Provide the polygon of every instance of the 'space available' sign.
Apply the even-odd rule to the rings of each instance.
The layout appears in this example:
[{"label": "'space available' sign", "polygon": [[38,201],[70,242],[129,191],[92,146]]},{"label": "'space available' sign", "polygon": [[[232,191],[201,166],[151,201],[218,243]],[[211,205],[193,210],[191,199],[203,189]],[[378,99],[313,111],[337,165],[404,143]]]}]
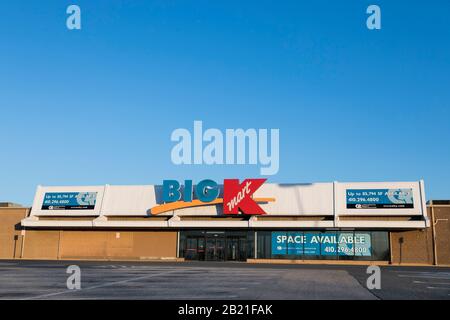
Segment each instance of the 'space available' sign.
[{"label": "'space available' sign", "polygon": [[371,256],[371,237],[370,233],[358,232],[334,232],[320,233],[298,232],[272,232],[272,255],[300,255],[329,256],[333,255],[348,256]]},{"label": "'space available' sign", "polygon": [[346,189],[346,205],[347,209],[397,209],[414,208],[413,195],[413,190],[410,188],[405,188],[401,189]]},{"label": "'space available' sign", "polygon": [[47,192],[44,196],[43,204],[41,209],[44,210],[94,210],[97,196],[97,192]]}]

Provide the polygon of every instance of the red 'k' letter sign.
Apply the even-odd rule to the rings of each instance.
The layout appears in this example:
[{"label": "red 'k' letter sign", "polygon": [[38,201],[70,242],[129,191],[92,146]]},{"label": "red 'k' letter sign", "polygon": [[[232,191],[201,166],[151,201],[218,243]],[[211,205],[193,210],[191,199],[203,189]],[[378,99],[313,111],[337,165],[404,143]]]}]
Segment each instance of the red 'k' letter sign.
[{"label": "red 'k' letter sign", "polygon": [[245,214],[259,215],[267,213],[251,198],[252,194],[268,179],[246,179],[240,184],[238,179],[224,179],[224,195],[223,210],[224,214],[238,214],[240,209]]}]

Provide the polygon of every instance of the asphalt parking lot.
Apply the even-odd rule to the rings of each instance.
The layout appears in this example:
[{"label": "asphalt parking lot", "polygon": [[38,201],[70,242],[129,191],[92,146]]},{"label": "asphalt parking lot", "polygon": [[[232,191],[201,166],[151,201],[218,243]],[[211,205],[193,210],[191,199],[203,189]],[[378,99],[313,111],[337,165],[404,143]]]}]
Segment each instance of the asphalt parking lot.
[{"label": "asphalt parking lot", "polygon": [[[82,299],[209,299],[220,300],[253,299],[281,300],[292,299],[348,299],[355,300],[386,299],[450,299],[450,268],[420,267],[403,267],[387,266],[381,267],[381,290],[367,290],[366,285],[367,275],[365,266],[288,265],[280,265],[232,263],[191,262],[177,263],[155,262],[97,262],[63,261],[19,261],[0,261],[0,299],[51,300]],[[68,265],[78,265],[81,270],[81,290],[67,290],[66,280],[71,275],[66,272]]]}]

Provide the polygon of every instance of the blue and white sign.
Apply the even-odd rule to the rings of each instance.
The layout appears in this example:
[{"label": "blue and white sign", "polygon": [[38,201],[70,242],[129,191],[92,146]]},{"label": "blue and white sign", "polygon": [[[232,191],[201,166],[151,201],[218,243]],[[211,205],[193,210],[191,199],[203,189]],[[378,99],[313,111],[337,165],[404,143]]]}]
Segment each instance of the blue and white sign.
[{"label": "blue and white sign", "polygon": [[303,254],[303,250],[304,236],[302,232],[272,232],[272,254],[277,255],[285,255],[290,254],[295,255],[299,255]]},{"label": "blue and white sign", "polygon": [[44,210],[94,210],[97,196],[97,192],[47,192],[44,196],[43,204],[41,209]]},{"label": "blue and white sign", "polygon": [[413,191],[411,188],[404,188],[400,189],[346,189],[346,205],[347,209],[375,209],[379,208],[388,209],[397,209],[414,208]]},{"label": "blue and white sign", "polygon": [[338,254],[341,256],[353,256],[354,254],[354,238],[353,233],[341,233],[339,234],[338,243]]},{"label": "blue and white sign", "polygon": [[371,237],[370,233],[336,232],[317,233],[311,232],[272,232],[272,255],[281,255],[330,256],[371,256],[372,252],[371,241]]},{"label": "blue and white sign", "polygon": [[365,233],[355,233],[355,242],[354,255],[357,256],[371,256],[372,249],[371,244],[371,238],[369,234]]},{"label": "blue and white sign", "polygon": [[322,235],[321,250],[321,255],[328,256],[332,256],[337,254],[337,242],[338,244],[337,238],[337,234],[335,233],[327,233]]},{"label": "blue and white sign", "polygon": [[303,254],[306,255],[320,255],[321,249],[321,234],[317,233],[305,233],[305,239],[306,241],[304,246],[304,250]]}]

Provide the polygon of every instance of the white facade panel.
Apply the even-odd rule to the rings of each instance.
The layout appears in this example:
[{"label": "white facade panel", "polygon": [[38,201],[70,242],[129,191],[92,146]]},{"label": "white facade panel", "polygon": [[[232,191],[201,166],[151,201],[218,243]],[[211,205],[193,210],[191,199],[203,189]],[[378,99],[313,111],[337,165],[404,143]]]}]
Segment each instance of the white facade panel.
[{"label": "white facade panel", "polygon": [[169,220],[169,227],[186,228],[248,228],[249,225],[248,221],[232,221],[216,220],[218,221],[211,220],[197,221]]},{"label": "white facade panel", "polygon": [[170,225],[168,225],[168,221],[118,221],[98,220],[94,220],[93,222],[93,226],[96,227],[120,228],[166,228]]},{"label": "white facade panel", "polygon": [[[357,215],[361,216],[370,215],[380,215],[378,216],[387,215],[422,215],[423,213],[422,195],[419,182],[360,182],[356,183],[336,183],[335,191],[336,215]],[[393,190],[397,190],[401,189],[412,190],[412,208],[387,208],[389,207],[381,208],[347,208],[347,194],[348,190],[387,190],[385,189]]]},{"label": "white facade panel", "polygon": [[76,221],[70,220],[72,221],[50,220],[39,220],[36,215],[33,219],[33,217],[26,218],[21,221],[22,226],[27,227],[65,227],[90,228],[94,225],[92,221]]},{"label": "white facade panel", "polygon": [[150,214],[149,210],[157,204],[157,198],[156,189],[154,185],[131,186],[115,186],[107,185],[101,212],[102,215],[111,216],[145,216]]},{"label": "white facade panel", "polygon": [[263,184],[254,194],[254,198],[275,198],[275,201],[261,204],[261,208],[269,215],[310,215],[333,216],[333,183],[313,183],[309,184]]},{"label": "white facade panel", "polygon": [[378,229],[378,228],[385,229],[422,229],[427,227],[426,221],[361,221],[353,220],[351,221],[340,221],[336,223],[336,227],[341,228],[357,228]]},{"label": "white facade panel", "polygon": [[[33,203],[30,216],[99,216],[103,199],[105,186],[45,186],[47,187],[38,186]],[[59,204],[54,206],[55,209],[50,208],[44,209],[44,198],[54,194],[56,198],[58,194],[62,195],[87,194],[85,193],[95,194],[95,203],[92,209],[58,209]],[[63,200],[59,199],[58,201],[71,201],[74,199],[68,200]]]},{"label": "white facade panel", "polygon": [[210,205],[194,207],[178,209],[173,211],[175,215],[182,216],[211,216],[222,215],[223,210],[222,209],[222,204],[218,204],[214,205]]},{"label": "white facade panel", "polygon": [[282,228],[286,229],[291,228],[334,228],[334,221],[317,221],[313,220],[307,221],[279,221],[249,220],[249,227],[256,228]]}]

